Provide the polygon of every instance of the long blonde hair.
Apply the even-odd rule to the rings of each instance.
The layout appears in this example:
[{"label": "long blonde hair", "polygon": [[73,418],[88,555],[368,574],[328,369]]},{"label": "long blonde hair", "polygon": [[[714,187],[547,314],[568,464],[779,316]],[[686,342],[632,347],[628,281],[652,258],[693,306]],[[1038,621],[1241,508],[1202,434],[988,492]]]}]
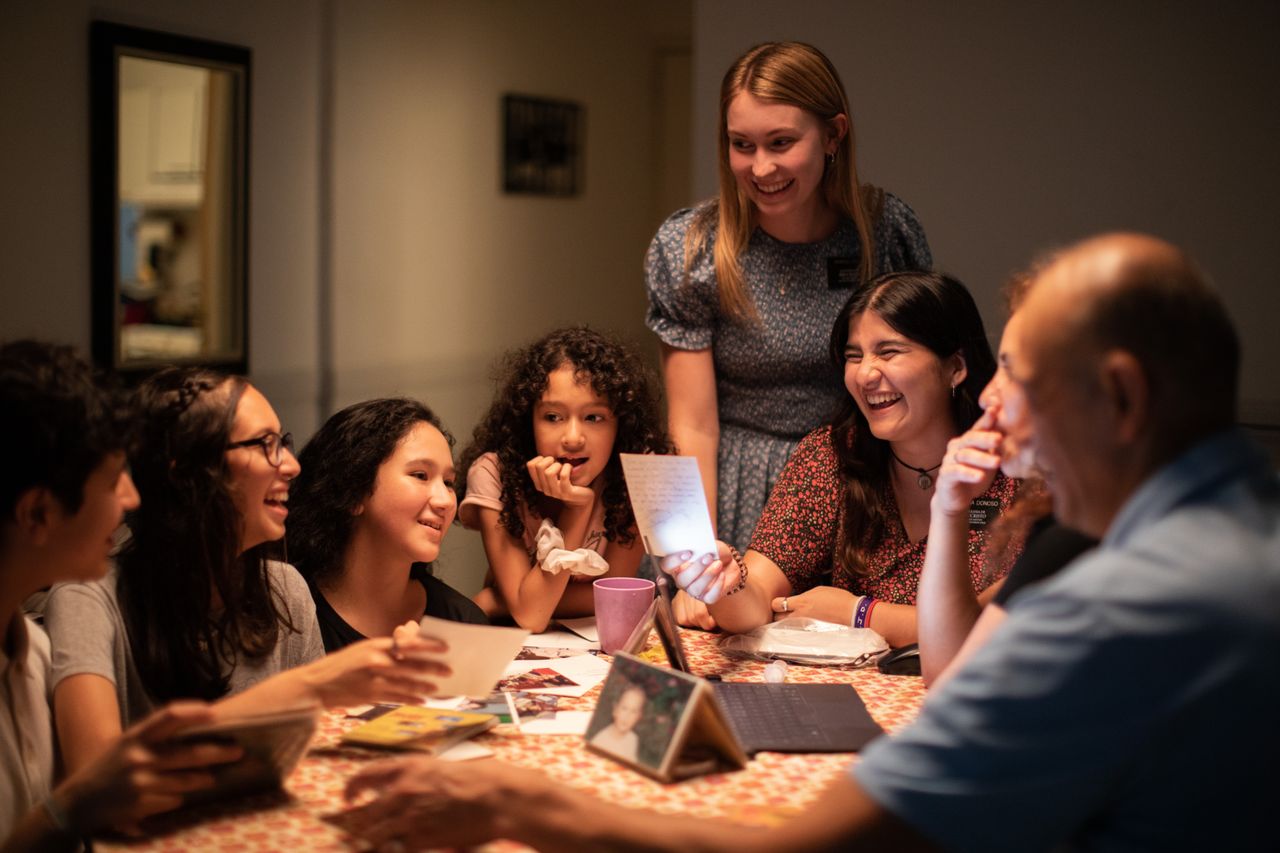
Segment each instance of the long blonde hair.
[{"label": "long blonde hair", "polygon": [[[828,125],[837,115],[850,116],[847,97],[835,67],[816,47],[800,42],[770,42],[753,47],[735,61],[722,79],[719,120],[719,198],[698,210],[685,241],[685,277],[705,246],[714,225],[717,231],[714,252],[714,262],[720,306],[724,314],[734,321],[757,325],[760,317],[746,287],[739,260],[756,225],[756,208],[739,187],[729,163],[730,150],[727,129],[727,111],[733,98],[745,91],[759,98],[799,107]],[[875,276],[875,241],[872,223],[880,216],[884,195],[879,189],[859,182],[856,170],[852,119],[824,173],[823,185],[826,201],[838,214],[853,220],[861,243],[860,280],[865,283]]]}]

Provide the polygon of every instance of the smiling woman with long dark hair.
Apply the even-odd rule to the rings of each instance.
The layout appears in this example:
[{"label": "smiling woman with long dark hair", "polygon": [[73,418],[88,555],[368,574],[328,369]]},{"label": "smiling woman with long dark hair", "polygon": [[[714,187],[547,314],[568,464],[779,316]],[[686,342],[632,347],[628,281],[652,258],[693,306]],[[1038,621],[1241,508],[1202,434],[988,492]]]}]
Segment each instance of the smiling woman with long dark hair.
[{"label": "smiling woman with long dark hair", "polygon": [[[843,376],[846,395],[831,423],[809,434],[798,446],[771,495],[744,558],[723,547],[717,557],[665,566],[691,595],[706,601],[713,616],[725,630],[746,631],[785,613],[875,629],[896,646],[916,641],[915,595],[923,559],[935,478],[950,439],[971,426],[980,413],[977,397],[994,372],[994,361],[979,313],[968,290],[956,279],[936,273],[902,272],[880,276],[848,298],[833,327],[830,340],[830,361]],[[969,531],[970,575],[976,590],[985,589],[998,574],[985,571],[982,543],[987,529],[1011,499],[1015,482],[1000,475],[973,504]]]}]

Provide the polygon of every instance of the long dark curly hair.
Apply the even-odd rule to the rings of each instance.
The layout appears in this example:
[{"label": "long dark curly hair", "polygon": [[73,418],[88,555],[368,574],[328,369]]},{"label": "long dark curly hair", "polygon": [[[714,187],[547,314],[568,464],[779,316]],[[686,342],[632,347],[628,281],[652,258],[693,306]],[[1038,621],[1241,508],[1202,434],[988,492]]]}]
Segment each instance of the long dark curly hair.
[{"label": "long dark curly hair", "polygon": [[440,430],[452,448],[454,440],[433,411],[421,402],[407,398],[380,398],[352,405],[331,416],[307,444],[299,456],[302,471],[291,486],[287,540],[291,561],[306,578],[319,583],[340,574],[344,555],[354,527],[354,511],[373,493],[379,469],[416,424],[426,422]]},{"label": "long dark curly hair", "polygon": [[[881,275],[859,289],[846,302],[832,328],[829,354],[834,369],[843,370],[851,320],[870,310],[903,336],[924,346],[942,359],[961,353],[967,369],[965,378],[956,388],[950,406],[956,432],[968,429],[982,413],[977,399],[995,372],[995,362],[980,314],[969,291],[959,280],[940,273],[907,271]],[[873,435],[865,418],[852,396],[846,393],[832,421],[831,441],[841,466],[845,501],[838,560],[851,572],[866,573],[865,554],[885,536],[886,514],[883,498],[890,486],[890,443]]]},{"label": "long dark curly hair", "polygon": [[[240,553],[241,516],[230,495],[225,453],[240,398],[248,386],[246,380],[202,368],[167,368],[144,381],[133,397],[140,435],[131,458],[131,473],[143,501],[129,520],[132,535],[119,557],[118,597],[135,662],[149,695],[159,703],[178,698],[215,699],[228,693],[228,677],[223,674],[243,658],[260,658],[275,648],[281,626],[296,631],[269,580],[266,565],[268,544]],[[214,590],[222,608],[212,616]]]},{"label": "long dark curly hair", "polygon": [[555,330],[527,347],[506,354],[495,374],[499,390],[460,459],[459,500],[466,494],[466,476],[472,464],[487,451],[497,453],[502,486],[500,519],[507,532],[519,540],[525,529],[518,510],[521,505],[536,506],[541,494],[534,487],[525,464],[536,455],[533,428],[533,411],[548,386],[548,375],[567,363],[573,366],[577,380],[589,383],[596,394],[607,401],[619,425],[612,453],[603,473],[607,480],[602,494],[606,539],[626,545],[634,540],[634,522],[618,453],[669,453],[674,451],[661,415],[651,373],[631,350],[618,341],[584,326]]}]

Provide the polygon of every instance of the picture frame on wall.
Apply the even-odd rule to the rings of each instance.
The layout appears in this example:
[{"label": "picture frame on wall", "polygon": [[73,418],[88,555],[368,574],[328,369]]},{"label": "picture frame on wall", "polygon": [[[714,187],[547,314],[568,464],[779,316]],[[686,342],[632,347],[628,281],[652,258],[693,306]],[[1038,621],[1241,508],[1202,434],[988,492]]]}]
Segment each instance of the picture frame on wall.
[{"label": "picture frame on wall", "polygon": [[581,169],[583,108],[575,102],[511,94],[503,97],[503,189],[505,193],[557,196],[574,196],[581,192]]}]

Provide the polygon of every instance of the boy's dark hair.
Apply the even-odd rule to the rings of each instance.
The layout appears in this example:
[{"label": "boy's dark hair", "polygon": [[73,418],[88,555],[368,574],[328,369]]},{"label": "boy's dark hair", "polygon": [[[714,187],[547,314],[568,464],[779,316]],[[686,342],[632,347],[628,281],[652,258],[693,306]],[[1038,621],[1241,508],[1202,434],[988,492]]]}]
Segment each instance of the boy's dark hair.
[{"label": "boy's dark hair", "polygon": [[437,427],[452,447],[453,439],[433,411],[417,400],[406,398],[381,398],[352,405],[331,416],[298,456],[302,471],[291,486],[287,538],[290,560],[308,580],[318,581],[341,573],[343,556],[351,537],[355,509],[373,493],[379,469],[418,422]]},{"label": "boy's dark hair", "polygon": [[83,503],[83,488],[89,475],[108,453],[126,449],[127,439],[125,408],[113,382],[79,357],[71,347],[23,339],[0,345],[0,442],[9,451],[0,480],[0,511],[10,518],[20,496],[31,488],[48,487],[68,512],[77,512]]},{"label": "boy's dark hair", "polygon": [[506,354],[497,372],[498,392],[475,432],[459,463],[459,501],[466,496],[466,477],[472,464],[485,452],[494,452],[498,457],[502,486],[500,521],[513,537],[520,538],[525,530],[518,511],[519,505],[536,506],[540,495],[527,472],[526,463],[537,455],[533,436],[533,410],[547,388],[549,374],[565,364],[573,365],[576,378],[587,383],[612,409],[619,426],[610,459],[603,472],[607,480],[602,496],[606,539],[624,544],[632,542],[634,522],[618,453],[672,453],[673,449],[658,404],[651,373],[631,350],[612,338],[586,327],[571,327],[554,331],[528,346]]}]

